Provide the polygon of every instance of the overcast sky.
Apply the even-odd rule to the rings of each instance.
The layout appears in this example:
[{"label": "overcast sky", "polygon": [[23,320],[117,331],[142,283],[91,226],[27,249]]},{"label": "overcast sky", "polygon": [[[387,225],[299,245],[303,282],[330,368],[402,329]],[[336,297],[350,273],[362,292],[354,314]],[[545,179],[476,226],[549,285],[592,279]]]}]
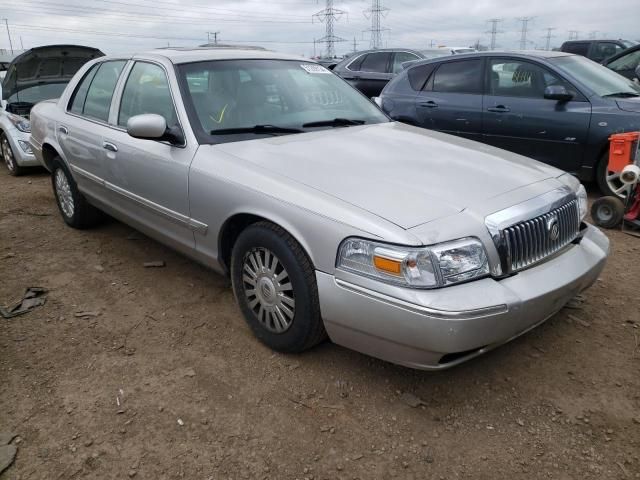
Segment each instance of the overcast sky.
[{"label": "overcast sky", "polygon": [[[165,46],[192,46],[207,42],[207,32],[219,31],[219,42],[255,44],[272,49],[311,56],[314,52],[314,40],[325,36],[325,24],[312,19],[312,14],[325,8],[325,0],[182,0],[0,0],[0,18],[7,18],[14,48],[60,43],[84,44],[97,47],[109,54],[127,53]],[[546,28],[554,26],[552,46],[557,46],[568,37],[570,30],[578,30],[580,38],[587,38],[597,32],[598,37],[622,38],[640,40],[638,29],[640,6],[637,0],[617,0],[614,9],[601,0],[560,1],[556,0],[519,1],[493,0],[386,0],[383,5],[389,8],[382,20],[384,47],[425,48],[434,45],[467,46],[479,41],[484,44],[490,43],[488,18],[501,18],[497,46],[506,49],[519,48],[521,26],[517,17],[535,17],[529,23],[528,44],[529,48],[544,48]],[[358,49],[368,49],[370,21],[363,13],[372,3],[365,0],[335,0],[335,8],[345,12],[336,21],[334,34],[348,41],[336,44],[336,53],[341,54],[352,50],[355,37]],[[2,21],[0,25],[0,48],[9,48],[9,41]],[[324,45],[317,44],[317,54],[323,53]]]}]

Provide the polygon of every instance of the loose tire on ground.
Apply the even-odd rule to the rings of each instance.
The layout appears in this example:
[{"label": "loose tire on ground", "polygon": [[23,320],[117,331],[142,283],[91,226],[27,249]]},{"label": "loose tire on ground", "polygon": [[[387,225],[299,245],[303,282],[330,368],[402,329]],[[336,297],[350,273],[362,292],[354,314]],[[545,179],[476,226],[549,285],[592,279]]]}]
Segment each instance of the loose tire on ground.
[{"label": "loose tire on ground", "polygon": [[64,220],[69,226],[79,229],[84,229],[92,227],[100,223],[103,218],[102,212],[90,204],[84,196],[78,189],[76,184],[68,169],[60,157],[56,157],[52,162],[53,168],[51,177],[53,190],[59,210]]},{"label": "loose tire on ground", "polygon": [[232,250],[231,267],[231,278],[235,297],[246,321],[258,339],[274,350],[289,353],[297,353],[311,348],[326,338],[326,332],[321,318],[319,300],[314,268],[310,260],[298,242],[283,229],[269,222],[259,222],[249,226],[239,235]]},{"label": "loose tire on ground", "polygon": [[25,173],[25,169],[17,164],[13,151],[6,135],[3,132],[0,136],[0,154],[2,157],[9,174],[13,176],[19,176]]},{"label": "loose tire on ground", "polygon": [[608,196],[595,200],[591,208],[591,215],[595,224],[603,228],[614,228],[620,224],[623,220],[625,207],[622,201],[618,197]]}]

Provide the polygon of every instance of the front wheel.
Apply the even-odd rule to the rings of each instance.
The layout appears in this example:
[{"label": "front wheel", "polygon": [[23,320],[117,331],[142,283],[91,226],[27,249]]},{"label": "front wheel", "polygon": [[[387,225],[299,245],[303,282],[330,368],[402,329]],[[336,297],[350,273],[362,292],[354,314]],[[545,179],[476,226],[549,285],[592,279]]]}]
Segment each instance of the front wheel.
[{"label": "front wheel", "polygon": [[14,176],[18,176],[24,174],[24,168],[20,167],[17,163],[16,159],[11,146],[7,137],[5,133],[0,134],[0,150],[5,164],[10,175]]},{"label": "front wheel", "polygon": [[271,348],[278,351],[292,353],[304,351],[321,342],[326,336],[320,313],[318,293],[314,269],[309,258],[296,240],[281,228],[268,222],[259,222],[248,227],[240,234],[233,248],[231,263],[231,276],[234,294],[246,321],[257,338]]}]

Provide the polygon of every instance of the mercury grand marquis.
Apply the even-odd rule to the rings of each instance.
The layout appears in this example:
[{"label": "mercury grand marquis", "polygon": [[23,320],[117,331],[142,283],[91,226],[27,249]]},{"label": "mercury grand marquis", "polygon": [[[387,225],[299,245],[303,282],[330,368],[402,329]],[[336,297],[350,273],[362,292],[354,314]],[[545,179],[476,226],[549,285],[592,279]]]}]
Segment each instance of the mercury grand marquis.
[{"label": "mercury grand marquis", "polygon": [[52,173],[52,185],[63,220],[73,228],[96,226],[105,212],[230,278],[234,294],[246,321],[259,340],[279,352],[301,352],[326,339],[377,358],[420,369],[443,369],[477,356],[524,333],[545,321],[596,280],[608,256],[608,240],[599,230],[585,222],[587,195],[577,179],[555,168],[490,146],[392,121],[370,101],[324,67],[303,58],[263,50],[213,49],[163,49],[133,56],[99,58],[84,65],[57,100],[37,104],[31,112],[32,146],[37,159]]}]

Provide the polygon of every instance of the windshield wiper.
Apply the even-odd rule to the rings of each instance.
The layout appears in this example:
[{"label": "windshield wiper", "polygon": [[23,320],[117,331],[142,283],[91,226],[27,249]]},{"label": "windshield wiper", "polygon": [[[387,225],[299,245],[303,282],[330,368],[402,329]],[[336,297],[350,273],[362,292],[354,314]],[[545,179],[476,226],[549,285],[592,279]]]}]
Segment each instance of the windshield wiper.
[{"label": "windshield wiper", "polygon": [[241,127],[217,129],[210,132],[211,135],[244,134],[246,133],[251,134],[286,134],[303,133],[304,131],[300,129],[276,126],[277,125],[257,125],[250,127]]},{"label": "windshield wiper", "polygon": [[617,92],[615,93],[614,93],[603,95],[603,98],[610,97],[617,97],[626,98],[639,97],[640,95],[640,94],[632,92]]},{"label": "windshield wiper", "polygon": [[356,125],[361,125],[366,123],[365,120],[355,119],[339,118],[335,118],[331,120],[316,121],[314,122],[309,122],[302,125],[303,128],[320,127],[325,126],[338,127]]}]

